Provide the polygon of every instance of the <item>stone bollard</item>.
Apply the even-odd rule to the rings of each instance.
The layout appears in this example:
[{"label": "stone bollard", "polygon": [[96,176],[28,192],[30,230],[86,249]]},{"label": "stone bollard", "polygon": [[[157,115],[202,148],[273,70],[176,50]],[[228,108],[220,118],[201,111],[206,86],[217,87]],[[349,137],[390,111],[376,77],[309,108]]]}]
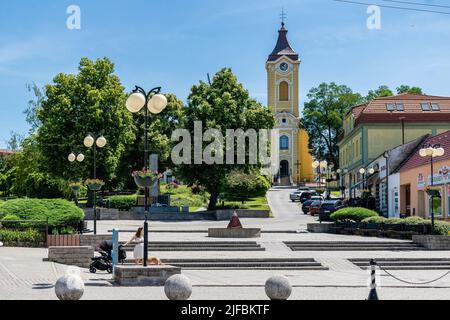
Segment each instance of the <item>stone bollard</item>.
[{"label": "stone bollard", "polygon": [[265,286],[265,291],[268,297],[272,300],[287,300],[290,296],[292,291],[292,287],[287,277],[282,275],[276,275],[271,277],[266,281]]},{"label": "stone bollard", "polygon": [[75,274],[67,274],[64,276],[60,277],[57,281],[55,285],[55,293],[59,300],[80,300],[84,293],[84,283],[80,276]]},{"label": "stone bollard", "polygon": [[192,293],[192,286],[189,278],[181,274],[177,274],[172,276],[166,280],[164,290],[166,295],[169,300],[188,300]]}]

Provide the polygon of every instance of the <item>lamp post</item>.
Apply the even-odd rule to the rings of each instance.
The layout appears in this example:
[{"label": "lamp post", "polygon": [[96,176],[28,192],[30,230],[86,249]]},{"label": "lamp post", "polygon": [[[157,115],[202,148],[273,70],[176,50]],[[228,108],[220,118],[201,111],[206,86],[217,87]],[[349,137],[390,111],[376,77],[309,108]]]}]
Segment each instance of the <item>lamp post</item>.
[{"label": "lamp post", "polygon": [[[128,98],[126,102],[126,106],[127,110],[133,113],[137,113],[144,108],[145,115],[144,116],[144,170],[148,172],[148,122],[149,112],[153,114],[160,114],[166,107],[168,102],[166,97],[160,93],[161,91],[161,87],[156,87],[147,92],[143,88],[136,86],[132,93]],[[149,191],[147,185],[144,189],[144,204],[145,210],[144,233],[144,242],[143,263],[143,267],[147,266],[148,246],[148,224],[147,220],[148,208],[148,195]]]},{"label": "lamp post", "polygon": [[385,177],[386,181],[385,186],[386,190],[385,191],[385,198],[386,214],[388,218],[389,216],[389,178],[390,174],[389,159],[389,151],[385,151],[383,155],[383,156],[386,160],[385,170],[386,172]]},{"label": "lamp post", "polygon": [[341,195],[342,199],[345,199],[345,187],[343,181],[343,176],[349,171],[346,169],[337,169],[336,172],[339,176],[339,188],[341,192]]},{"label": "lamp post", "polygon": [[[97,147],[99,148],[103,148],[107,145],[107,141],[103,135],[95,135],[94,134],[95,138],[90,134],[88,134],[84,139],[83,143],[85,147],[89,148],[93,148],[93,179],[97,179],[96,164],[96,159]],[[94,214],[94,235],[98,234],[97,233],[97,224],[96,201],[96,194],[97,190],[93,190],[94,196],[93,208]]]},{"label": "lamp post", "polygon": [[328,182],[329,178],[328,163],[326,160],[324,160],[320,162],[320,168],[325,169],[326,173],[326,178],[325,176],[326,182],[325,186],[326,188],[326,194],[327,194],[326,198],[329,199],[330,195],[329,194]]},{"label": "lamp post", "polygon": [[[75,155],[73,152],[69,154],[68,159],[69,162],[73,163],[76,161],[78,161],[80,163],[84,161],[85,157],[84,155],[80,153],[81,154]],[[77,207],[78,207],[78,195],[79,185],[77,188],[73,187],[72,189],[74,193],[74,200]]]},{"label": "lamp post", "polygon": [[[445,150],[442,148],[440,144],[430,145],[432,144],[428,145],[423,145],[419,152],[419,155],[424,158],[426,157],[430,157],[430,161],[431,181],[431,188],[432,188],[434,184],[433,169],[433,158],[442,156],[445,154]],[[433,206],[434,196],[435,195],[431,194],[431,203],[430,207],[432,224],[432,229],[431,231],[433,235],[434,233],[435,227],[434,214],[434,210]]]},{"label": "lamp post", "polygon": [[366,185],[366,172],[365,168],[361,168],[359,171],[359,172],[362,176],[363,178],[362,189],[364,192],[365,187],[366,189],[365,183]]},{"label": "lamp post", "polygon": [[318,162],[317,160],[313,162],[312,165],[314,171],[315,169],[317,176],[317,187],[319,187],[319,180],[320,178],[318,168],[320,164],[319,161]]}]

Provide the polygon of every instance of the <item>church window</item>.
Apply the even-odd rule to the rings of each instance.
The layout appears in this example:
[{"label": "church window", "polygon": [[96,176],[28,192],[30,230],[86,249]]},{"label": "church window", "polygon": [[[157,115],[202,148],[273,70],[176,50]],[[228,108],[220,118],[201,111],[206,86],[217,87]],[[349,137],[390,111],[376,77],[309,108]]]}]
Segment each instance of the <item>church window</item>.
[{"label": "church window", "polygon": [[287,123],[287,119],[285,118],[283,118],[282,121],[283,124],[286,124]]},{"label": "church window", "polygon": [[280,139],[280,150],[289,150],[289,138],[286,136],[281,136]]},{"label": "church window", "polygon": [[279,100],[282,101],[289,101],[289,86],[287,82],[285,81],[284,81],[279,84]]}]

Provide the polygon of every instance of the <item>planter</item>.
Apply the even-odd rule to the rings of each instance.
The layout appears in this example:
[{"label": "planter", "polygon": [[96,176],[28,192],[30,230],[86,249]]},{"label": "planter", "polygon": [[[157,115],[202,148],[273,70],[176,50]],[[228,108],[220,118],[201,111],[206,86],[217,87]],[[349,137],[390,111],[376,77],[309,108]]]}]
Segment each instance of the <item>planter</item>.
[{"label": "planter", "polygon": [[102,185],[101,184],[97,184],[93,183],[95,184],[89,184],[86,186],[90,189],[88,190],[95,191],[100,191],[102,187]]},{"label": "planter", "polygon": [[70,188],[73,192],[77,192],[81,190],[79,189],[82,187],[78,186],[70,186]]},{"label": "planter", "polygon": [[439,190],[431,189],[430,189],[426,191],[427,194],[432,197],[436,197],[440,198],[441,197],[440,192]]},{"label": "planter", "polygon": [[134,180],[136,184],[139,188],[147,188],[151,187],[156,183],[159,178],[156,176],[146,176],[142,177],[138,175],[134,175]]}]

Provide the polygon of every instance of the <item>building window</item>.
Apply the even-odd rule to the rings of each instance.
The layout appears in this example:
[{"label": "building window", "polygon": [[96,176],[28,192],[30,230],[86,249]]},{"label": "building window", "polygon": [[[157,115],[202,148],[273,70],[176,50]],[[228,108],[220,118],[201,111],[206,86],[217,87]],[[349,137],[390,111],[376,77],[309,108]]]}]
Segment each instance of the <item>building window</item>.
[{"label": "building window", "polygon": [[284,81],[279,84],[279,100],[282,101],[289,101],[289,86],[287,82]]},{"label": "building window", "polygon": [[282,124],[286,124],[287,123],[287,119],[285,118],[282,119]]},{"label": "building window", "polygon": [[397,103],[396,106],[397,111],[404,111],[404,104],[402,103]]},{"label": "building window", "polygon": [[392,103],[387,103],[386,106],[387,111],[391,112],[394,111],[394,104]]},{"label": "building window", "polygon": [[433,103],[431,104],[432,108],[432,111],[440,111],[440,107],[438,103]]},{"label": "building window", "polygon": [[421,103],[421,107],[422,111],[430,111],[430,104],[428,103]]},{"label": "building window", "polygon": [[281,136],[280,139],[280,150],[289,150],[289,138],[286,136]]}]

